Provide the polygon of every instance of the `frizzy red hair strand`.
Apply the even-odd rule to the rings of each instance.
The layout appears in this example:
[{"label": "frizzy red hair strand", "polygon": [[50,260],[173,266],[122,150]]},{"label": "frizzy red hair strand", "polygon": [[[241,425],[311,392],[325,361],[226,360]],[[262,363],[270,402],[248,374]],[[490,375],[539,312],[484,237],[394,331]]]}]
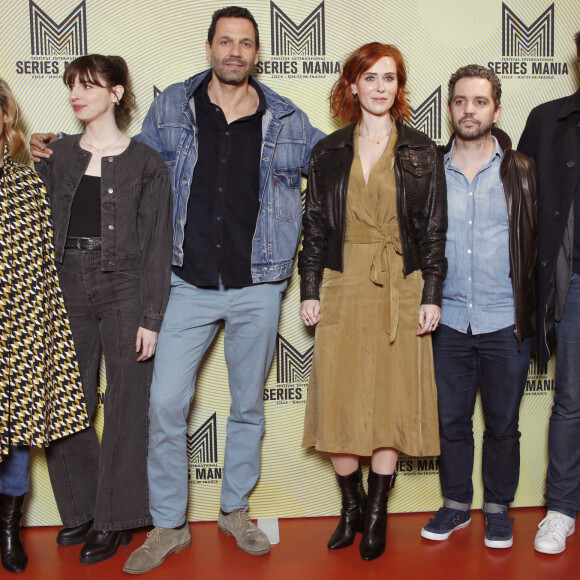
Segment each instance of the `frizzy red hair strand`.
[{"label": "frizzy red hair strand", "polygon": [[396,68],[398,92],[390,112],[393,118],[400,121],[410,118],[411,112],[407,100],[407,93],[405,89],[407,74],[402,54],[395,46],[374,42],[362,46],[349,55],[343,66],[341,75],[334,85],[329,98],[332,114],[346,123],[357,123],[362,117],[362,112],[359,102],[353,97],[351,85],[357,82],[362,74],[367,71],[382,57],[388,57],[393,58]]}]

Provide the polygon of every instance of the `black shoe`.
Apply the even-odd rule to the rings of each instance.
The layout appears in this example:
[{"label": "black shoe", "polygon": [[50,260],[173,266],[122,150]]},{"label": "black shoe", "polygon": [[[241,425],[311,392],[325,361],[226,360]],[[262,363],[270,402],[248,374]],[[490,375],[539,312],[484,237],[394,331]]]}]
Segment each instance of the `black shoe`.
[{"label": "black shoe", "polygon": [[371,467],[369,471],[368,488],[368,495],[363,536],[359,548],[360,553],[363,560],[368,561],[375,559],[382,555],[386,546],[387,507],[388,493],[394,485],[396,474],[388,475],[377,474],[373,472]]},{"label": "black shoe", "polygon": [[28,562],[28,558],[20,539],[20,521],[22,517],[22,507],[24,496],[11,496],[0,493],[0,552],[2,565],[8,572],[17,573],[24,571]]},{"label": "black shoe", "polygon": [[362,532],[363,530],[366,499],[366,495],[362,481],[362,474],[360,466],[354,473],[344,476],[336,475],[337,481],[341,490],[342,500],[342,507],[340,520],[338,525],[328,541],[327,547],[330,549],[340,549],[351,545],[354,541],[357,531]]},{"label": "black shoe", "polygon": [[92,519],[84,523],[74,527],[63,527],[57,534],[56,541],[58,545],[65,546],[77,545],[86,542],[92,530],[93,521]]},{"label": "black shoe", "polygon": [[79,560],[81,564],[92,564],[104,561],[114,556],[118,549],[119,545],[130,545],[132,538],[132,532],[124,530],[110,531],[103,531],[93,529],[87,541],[81,550]]}]

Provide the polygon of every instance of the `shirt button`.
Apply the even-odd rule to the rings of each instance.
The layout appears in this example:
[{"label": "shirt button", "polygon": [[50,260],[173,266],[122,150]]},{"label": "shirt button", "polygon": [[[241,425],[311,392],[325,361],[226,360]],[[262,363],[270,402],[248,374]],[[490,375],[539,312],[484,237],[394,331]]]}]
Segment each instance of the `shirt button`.
[{"label": "shirt button", "polygon": [[559,210],[555,210],[553,215],[557,218],[561,216],[561,212]]},{"label": "shirt button", "polygon": [[470,225],[472,225],[472,220],[469,220],[468,223]]},{"label": "shirt button", "polygon": [[113,230],[115,229],[114,225],[110,225],[109,224],[108,229],[112,231]]},{"label": "shirt button", "polygon": [[187,185],[187,180],[183,179],[182,181],[182,185]]},{"label": "shirt button", "polygon": [[112,189],[114,188],[108,188],[108,190],[107,190],[109,194],[112,194],[114,190]]},{"label": "shirt button", "polygon": [[113,157],[109,157],[108,160],[108,162],[111,162],[109,163],[113,162]]},{"label": "shirt button", "polygon": [[544,258],[541,262],[542,266],[546,267],[549,263],[549,260],[545,259]]},{"label": "shirt button", "polygon": [[472,250],[470,249],[468,249],[467,253],[470,254],[472,253]]},{"label": "shirt button", "polygon": [[471,192],[469,192],[469,196],[473,196],[473,193]]},{"label": "shirt button", "polygon": [[115,264],[115,262],[114,261],[110,261],[109,264],[110,266],[114,266]]},{"label": "shirt button", "polygon": [[570,168],[574,167],[576,163],[574,162],[576,161],[571,160],[567,162],[567,166]]},{"label": "shirt button", "polygon": [[471,281],[473,279],[470,277],[468,277],[468,281]]},{"label": "shirt button", "polygon": [[216,244],[216,246],[218,249],[222,247],[221,246],[220,244]]},{"label": "shirt button", "polygon": [[221,217],[219,216],[217,216],[216,219],[217,221],[221,221]]},{"label": "shirt button", "polygon": [[473,306],[471,302],[469,305],[469,308],[472,308]]},{"label": "shirt button", "polygon": [[222,189],[224,188],[220,187],[219,186],[218,191],[222,192],[224,190]]},{"label": "shirt button", "polygon": [[227,136],[229,136],[229,131],[226,131],[225,134]]},{"label": "shirt button", "polygon": [[176,224],[177,222],[177,225],[181,225],[181,220],[177,220]]}]

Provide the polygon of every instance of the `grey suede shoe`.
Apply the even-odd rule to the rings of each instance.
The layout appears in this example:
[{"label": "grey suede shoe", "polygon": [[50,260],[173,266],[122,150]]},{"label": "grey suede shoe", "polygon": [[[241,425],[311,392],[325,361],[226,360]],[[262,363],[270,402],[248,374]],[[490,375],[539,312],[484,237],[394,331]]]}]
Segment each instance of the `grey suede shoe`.
[{"label": "grey suede shoe", "polygon": [[219,531],[236,539],[237,545],[241,550],[251,555],[263,555],[269,553],[271,548],[270,543],[265,533],[254,525],[246,511],[240,507],[229,514],[225,514],[220,510],[218,521],[218,527]]},{"label": "grey suede shoe", "polygon": [[150,571],[160,566],[169,555],[185,550],[191,546],[191,538],[189,526],[187,522],[183,527],[179,529],[156,527],[148,533],[147,538],[143,545],[133,552],[127,561],[124,566],[123,571],[130,574],[142,574]]}]

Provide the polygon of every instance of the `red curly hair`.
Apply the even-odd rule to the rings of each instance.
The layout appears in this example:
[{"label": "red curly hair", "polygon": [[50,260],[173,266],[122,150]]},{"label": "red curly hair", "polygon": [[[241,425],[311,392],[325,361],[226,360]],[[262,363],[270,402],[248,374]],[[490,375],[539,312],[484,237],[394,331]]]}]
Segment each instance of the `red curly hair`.
[{"label": "red curly hair", "polygon": [[331,109],[334,116],[346,123],[357,123],[362,117],[362,111],[359,102],[353,97],[351,84],[356,83],[362,74],[367,71],[382,57],[388,57],[393,58],[396,68],[398,92],[390,112],[391,116],[397,120],[409,119],[411,115],[410,108],[407,101],[407,93],[405,89],[407,74],[402,54],[395,46],[374,42],[362,46],[353,52],[347,59],[343,66],[341,75],[335,84],[329,97]]}]

